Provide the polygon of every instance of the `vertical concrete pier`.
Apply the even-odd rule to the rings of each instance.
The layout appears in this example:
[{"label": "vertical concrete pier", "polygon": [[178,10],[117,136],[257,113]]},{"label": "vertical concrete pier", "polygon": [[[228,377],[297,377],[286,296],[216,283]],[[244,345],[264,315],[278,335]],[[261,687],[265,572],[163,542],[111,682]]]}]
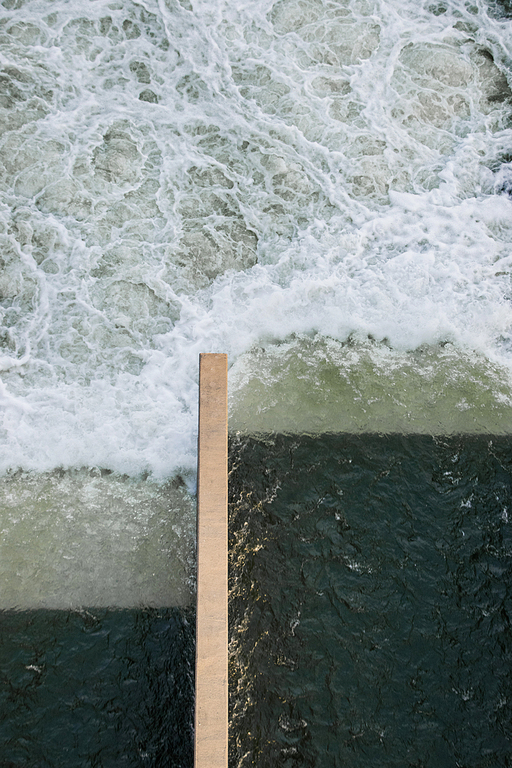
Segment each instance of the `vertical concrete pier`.
[{"label": "vertical concrete pier", "polygon": [[195,736],[195,768],[227,768],[228,744],[228,674],[227,653],[228,631],[227,564],[227,354],[200,354],[199,367],[198,507],[197,512],[197,594]]}]

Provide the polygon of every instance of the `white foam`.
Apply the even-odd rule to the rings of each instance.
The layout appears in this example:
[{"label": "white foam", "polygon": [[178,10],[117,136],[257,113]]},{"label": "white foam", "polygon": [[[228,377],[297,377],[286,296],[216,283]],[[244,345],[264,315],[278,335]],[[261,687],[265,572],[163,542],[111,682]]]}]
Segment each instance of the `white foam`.
[{"label": "white foam", "polygon": [[84,13],[78,0],[48,4],[33,0],[16,8],[2,7],[0,186],[1,194],[2,435],[0,466],[47,472],[56,467],[103,466],[132,476],[147,470],[160,481],[178,471],[194,473],[198,352],[227,351],[238,370],[253,346],[316,334],[342,344],[350,337],[383,339],[399,356],[424,345],[445,343],[510,368],[510,279],[511,205],[508,186],[511,137],[507,59],[512,46],[510,24],[490,16],[481,2],[470,9],[460,0],[451,0],[438,12],[408,0],[349,2],[341,6],[316,0],[219,3],[114,3],[98,0]]}]

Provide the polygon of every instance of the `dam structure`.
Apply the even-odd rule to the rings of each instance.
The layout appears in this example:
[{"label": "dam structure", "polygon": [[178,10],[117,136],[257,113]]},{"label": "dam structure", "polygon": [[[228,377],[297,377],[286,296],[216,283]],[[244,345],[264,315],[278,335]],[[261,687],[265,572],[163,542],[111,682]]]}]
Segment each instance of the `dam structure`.
[{"label": "dam structure", "polygon": [[227,768],[228,760],[228,531],[227,506],[228,502],[227,423],[227,356],[223,354],[204,354],[200,356],[197,519],[197,608],[196,631],[195,716],[195,768]]},{"label": "dam structure", "polygon": [[0,712],[0,754],[6,764],[118,768],[189,768],[193,765],[196,605],[198,356],[228,354],[229,557],[228,592],[230,768],[319,766],[400,764],[506,768],[510,737],[509,643],[510,591],[509,439],[512,432],[512,18],[509,0],[94,0],[0,0]]}]

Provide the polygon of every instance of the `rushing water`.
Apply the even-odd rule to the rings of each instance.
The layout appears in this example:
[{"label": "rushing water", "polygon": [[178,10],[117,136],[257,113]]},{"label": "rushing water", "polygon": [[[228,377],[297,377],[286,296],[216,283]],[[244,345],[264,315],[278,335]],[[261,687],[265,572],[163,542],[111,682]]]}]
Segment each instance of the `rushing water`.
[{"label": "rushing water", "polygon": [[510,72],[512,24],[484,2],[437,2],[410,0],[266,0],[231,2],[121,2],[97,0],[91,3],[4,0],[1,17],[0,183],[1,187],[2,402],[4,411],[0,467],[50,471],[56,467],[99,466],[131,475],[149,472],[159,480],[180,471],[193,475],[195,463],[197,352],[226,350],[242,379],[254,350],[293,343],[308,375],[318,364],[307,345],[312,338],[330,341],[323,355],[336,361],[345,343],[375,339],[375,369],[399,373],[409,351],[447,344],[484,376],[487,365],[501,367],[487,397],[510,405],[512,308],[510,304],[512,147]]},{"label": "rushing water", "polygon": [[232,433],[344,433],[508,435],[512,430],[512,90],[512,11],[509,0],[101,0],[2,0],[0,15],[0,394],[2,413],[0,448],[1,609],[186,607],[193,593],[193,564],[198,352],[224,351],[230,358],[230,415]]},{"label": "rushing water", "polygon": [[[251,433],[268,431],[505,432],[512,431],[511,242],[512,147],[510,69],[512,30],[506,3],[399,0],[262,0],[232,2],[173,0],[69,2],[4,0],[0,16],[0,361],[2,410],[0,472],[39,473],[47,506],[69,521],[69,484],[93,506],[89,513],[103,492],[119,510],[100,559],[122,558],[130,544],[116,540],[123,521],[151,539],[150,513],[138,517],[125,478],[148,500],[158,492],[143,485],[176,478],[193,492],[195,472],[198,352],[225,351],[230,355],[231,428]],[[188,568],[194,508],[184,493],[173,498],[172,567],[177,574]],[[25,474],[1,484],[6,550],[20,520],[15,499],[32,480]],[[58,540],[31,558],[48,571],[60,556],[60,572],[79,582],[84,569]],[[71,473],[61,494],[57,478],[82,467],[100,468],[104,483]],[[182,602],[182,587],[168,590],[168,605]],[[147,585],[155,572],[150,563],[140,578]],[[157,552],[160,532],[147,548]],[[70,601],[80,605],[84,593],[79,591]]]}]

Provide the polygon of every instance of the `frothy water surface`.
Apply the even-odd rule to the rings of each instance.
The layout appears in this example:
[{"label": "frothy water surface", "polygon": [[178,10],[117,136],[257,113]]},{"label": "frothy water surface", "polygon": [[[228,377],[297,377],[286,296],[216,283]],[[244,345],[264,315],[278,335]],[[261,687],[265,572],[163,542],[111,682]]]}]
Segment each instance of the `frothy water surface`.
[{"label": "frothy water surface", "polygon": [[[339,410],[340,397],[330,395],[330,381],[344,379],[352,413],[347,428],[366,429],[373,417],[367,403],[381,399],[375,431],[472,431],[509,430],[512,354],[510,289],[512,217],[511,24],[495,5],[457,0],[439,3],[404,0],[277,0],[226,2],[170,0],[71,2],[4,0],[0,16],[0,303],[2,431],[0,469],[51,473],[57,468],[101,467],[136,479],[146,473],[159,483],[179,472],[194,489],[198,352],[226,351],[234,368],[232,395],[233,429],[267,429],[249,415],[258,409],[253,396],[261,381],[265,401],[305,401],[316,415],[301,422],[302,406],[286,422],[286,430],[322,430]],[[418,389],[437,367],[441,369],[426,401],[448,391],[444,412],[402,392],[406,378]],[[302,386],[317,365],[318,349],[326,349],[330,376]],[[299,377],[287,374],[291,348],[302,366]]]}]

